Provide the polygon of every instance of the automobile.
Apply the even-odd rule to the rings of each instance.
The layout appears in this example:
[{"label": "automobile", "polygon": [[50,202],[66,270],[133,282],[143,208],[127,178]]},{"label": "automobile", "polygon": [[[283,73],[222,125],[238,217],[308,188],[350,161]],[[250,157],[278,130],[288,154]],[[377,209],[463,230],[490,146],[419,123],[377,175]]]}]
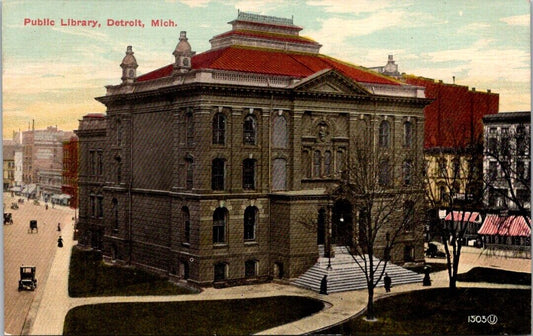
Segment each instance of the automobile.
[{"label": "automobile", "polygon": [[38,232],[37,220],[30,220],[29,224],[28,233],[33,233],[35,229],[35,231],[37,234]]},{"label": "automobile", "polygon": [[442,258],[446,257],[446,253],[438,246],[443,244],[440,244],[435,242],[432,242],[428,243],[428,248],[425,253],[425,254],[427,257],[436,258]]},{"label": "automobile", "polygon": [[37,280],[35,276],[36,274],[36,266],[21,266],[20,269],[20,278],[18,288],[19,291],[25,289],[33,291],[37,286]]}]

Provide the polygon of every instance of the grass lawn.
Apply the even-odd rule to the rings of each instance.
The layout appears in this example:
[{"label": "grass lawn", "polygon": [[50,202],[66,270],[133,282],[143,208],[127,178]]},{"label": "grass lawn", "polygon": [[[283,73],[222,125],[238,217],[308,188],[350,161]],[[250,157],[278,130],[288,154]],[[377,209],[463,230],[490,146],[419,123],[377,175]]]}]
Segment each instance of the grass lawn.
[{"label": "grass lawn", "polygon": [[112,303],[82,306],[72,309],[66,316],[63,335],[215,335],[247,335],[271,328],[309,316],[323,309],[325,305],[320,301],[303,297],[280,296],[276,297],[240,300],[206,301],[134,303]]},{"label": "grass lawn", "polygon": [[[401,294],[382,299],[375,303],[377,322],[368,322],[364,320],[364,314],[345,323],[320,332],[322,334],[380,334],[391,335],[403,334],[432,335],[457,335],[530,334],[531,318],[531,290],[508,289],[458,288],[454,296],[447,288],[438,288]],[[498,319],[496,324],[468,322],[469,315],[487,316],[494,313]]]},{"label": "grass lawn", "polygon": [[502,270],[492,268],[477,267],[470,269],[467,273],[458,274],[458,281],[469,282],[480,282],[501,283],[506,284],[527,285],[531,285],[531,274],[527,273]]},{"label": "grass lawn", "polygon": [[175,295],[196,293],[196,291],[169,282],[167,278],[162,277],[134,268],[129,267],[111,266],[103,263],[101,253],[96,251],[84,251],[77,248],[73,247],[70,264],[69,281],[69,296],[74,297],[103,296],[153,295]]}]

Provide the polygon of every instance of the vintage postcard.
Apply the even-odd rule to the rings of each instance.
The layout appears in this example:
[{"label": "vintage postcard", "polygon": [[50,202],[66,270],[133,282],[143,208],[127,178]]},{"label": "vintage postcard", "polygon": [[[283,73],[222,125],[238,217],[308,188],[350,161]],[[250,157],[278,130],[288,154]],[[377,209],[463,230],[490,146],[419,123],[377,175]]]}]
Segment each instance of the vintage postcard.
[{"label": "vintage postcard", "polygon": [[529,334],[531,330],[531,169],[530,2],[526,0],[460,1],[370,0],[233,1],[201,0],[68,1],[4,0],[2,4],[3,257],[4,334],[9,335],[160,335],[433,334]]}]

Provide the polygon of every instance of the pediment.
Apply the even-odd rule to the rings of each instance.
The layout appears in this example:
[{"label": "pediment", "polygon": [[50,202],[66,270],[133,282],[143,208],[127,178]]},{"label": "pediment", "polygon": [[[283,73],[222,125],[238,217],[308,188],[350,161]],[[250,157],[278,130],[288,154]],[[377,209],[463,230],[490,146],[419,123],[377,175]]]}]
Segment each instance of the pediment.
[{"label": "pediment", "polygon": [[354,81],[335,70],[331,69],[326,69],[305,78],[293,86],[294,90],[298,92],[320,93],[333,94],[358,95],[369,95],[370,93],[363,87]]}]

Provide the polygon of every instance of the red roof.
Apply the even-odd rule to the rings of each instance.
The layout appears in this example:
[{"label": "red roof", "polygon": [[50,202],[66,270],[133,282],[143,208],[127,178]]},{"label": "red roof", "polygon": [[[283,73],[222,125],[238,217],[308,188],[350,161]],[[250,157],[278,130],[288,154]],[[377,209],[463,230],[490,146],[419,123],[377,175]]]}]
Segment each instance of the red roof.
[{"label": "red roof", "polygon": [[531,235],[531,229],[523,216],[515,216],[503,217],[496,215],[487,215],[486,219],[477,234],[484,235],[516,236],[527,237]]},{"label": "red roof", "polygon": [[485,115],[498,113],[499,107],[499,94],[471,90],[466,86],[442,83],[428,78],[413,76],[404,76],[406,83],[413,85],[425,87],[426,98],[435,100],[424,108],[425,117],[424,144],[425,149],[437,147],[454,148],[463,148],[470,143],[479,141],[483,133],[483,126],[482,119]]},{"label": "red roof", "polygon": [[[304,78],[325,69],[335,69],[357,82],[393,85],[400,85],[400,82],[372,71],[319,54],[309,54],[236,46],[207,51],[192,57],[192,69],[210,69],[245,72],[261,74],[291,76],[297,78]],[[147,81],[171,75],[173,64],[164,67],[138,77],[136,81]]]},{"label": "red roof", "polygon": [[446,217],[445,218],[446,221],[463,222],[470,222],[474,223],[476,222],[480,222],[481,220],[480,214],[477,212],[475,212],[451,211],[453,212],[448,213]]}]

